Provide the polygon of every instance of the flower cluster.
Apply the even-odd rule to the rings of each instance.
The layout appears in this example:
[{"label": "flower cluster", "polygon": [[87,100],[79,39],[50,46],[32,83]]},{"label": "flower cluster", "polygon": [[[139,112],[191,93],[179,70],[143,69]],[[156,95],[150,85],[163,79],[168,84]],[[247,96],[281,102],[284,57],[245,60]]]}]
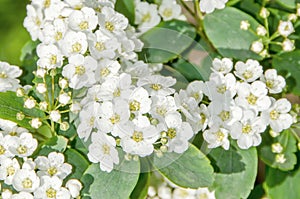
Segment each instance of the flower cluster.
[{"label": "flower cluster", "polygon": [[37,156],[34,160],[31,157],[37,148],[38,142],[27,129],[16,126],[16,124],[6,121],[1,120],[0,145],[0,179],[2,182],[2,186],[11,186],[11,188],[3,190],[1,195],[3,199],[28,198],[76,198],[79,194],[82,187],[81,183],[75,179],[70,179],[64,185],[63,182],[72,171],[72,166],[69,164],[64,162],[64,155],[60,153],[52,152],[47,157],[43,156]]},{"label": "flower cluster", "polygon": [[292,116],[288,113],[291,108],[290,102],[284,98],[277,100],[271,95],[281,93],[285,85],[285,81],[283,77],[277,74],[276,69],[268,69],[263,74],[263,69],[258,61],[249,59],[245,62],[238,61],[234,66],[234,72],[231,72],[233,67],[233,62],[227,58],[219,59],[215,58],[212,64],[212,72],[208,82],[194,82],[191,84],[199,84],[198,88],[202,91],[210,102],[207,107],[204,102],[193,111],[194,117],[190,122],[195,131],[204,130],[203,136],[209,148],[213,148],[221,146],[225,149],[229,149],[230,144],[229,137],[236,140],[239,147],[243,149],[249,148],[252,146],[258,146],[261,142],[261,135],[269,124],[274,132],[279,132],[290,127],[293,122]]}]

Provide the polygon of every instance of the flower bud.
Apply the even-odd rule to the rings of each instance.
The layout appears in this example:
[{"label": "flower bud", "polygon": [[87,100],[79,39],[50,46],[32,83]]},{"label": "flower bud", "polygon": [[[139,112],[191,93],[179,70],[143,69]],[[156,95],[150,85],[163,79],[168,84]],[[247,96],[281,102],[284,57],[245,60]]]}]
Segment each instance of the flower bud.
[{"label": "flower bud", "polygon": [[259,25],[256,30],[257,35],[260,36],[265,36],[267,33],[267,31],[265,27],[261,25]]},{"label": "flower bud", "polygon": [[284,154],[276,154],[275,159],[276,162],[282,164],[286,162],[286,159]]},{"label": "flower bud", "polygon": [[240,25],[240,29],[244,30],[248,30],[250,26],[250,23],[246,20],[242,20],[244,21],[241,21]]},{"label": "flower bud", "polygon": [[68,122],[62,122],[60,125],[60,130],[65,131],[67,131],[70,127],[70,126]]},{"label": "flower bud", "polygon": [[20,112],[19,111],[16,115],[16,119],[20,121],[24,119],[25,117],[24,113]]},{"label": "flower bud", "polygon": [[259,16],[260,14],[260,17],[264,18],[264,19],[268,17],[270,14],[270,13],[264,6],[260,11]]},{"label": "flower bud", "polygon": [[52,112],[51,110],[49,117],[53,122],[57,122],[61,119],[61,115],[59,111],[57,110],[53,110]]},{"label": "flower bud", "polygon": [[283,148],[280,143],[274,143],[273,145],[272,143],[271,149],[272,147],[272,152],[275,153],[281,153],[283,149]]},{"label": "flower bud", "polygon": [[24,103],[24,107],[28,109],[30,109],[34,108],[36,104],[36,100],[32,97],[30,97],[26,99]]},{"label": "flower bud", "polygon": [[39,109],[43,111],[47,111],[48,107],[48,103],[45,101],[41,102],[39,104]]},{"label": "flower bud", "polygon": [[42,123],[39,118],[34,118],[29,122],[32,128],[38,129],[42,124]]},{"label": "flower bud", "polygon": [[251,46],[251,50],[256,53],[258,54],[263,50],[264,46],[262,42],[262,40],[257,40],[259,41],[254,41]]},{"label": "flower bud", "polygon": [[60,78],[59,83],[60,88],[63,89],[67,88],[68,86],[68,80],[64,78]]},{"label": "flower bud", "polygon": [[282,43],[282,47],[283,51],[288,52],[293,51],[295,48],[295,43],[294,45],[295,41],[293,40],[291,40],[286,38]]},{"label": "flower bud", "polygon": [[38,92],[42,94],[46,92],[47,90],[46,85],[44,83],[40,83],[38,84],[37,84],[36,88]]}]

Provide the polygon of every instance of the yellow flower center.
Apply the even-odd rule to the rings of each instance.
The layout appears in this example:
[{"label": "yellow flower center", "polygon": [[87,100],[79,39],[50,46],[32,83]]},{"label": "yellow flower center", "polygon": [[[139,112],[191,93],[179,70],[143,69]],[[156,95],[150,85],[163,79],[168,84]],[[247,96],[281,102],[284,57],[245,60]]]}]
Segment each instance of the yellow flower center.
[{"label": "yellow flower center", "polygon": [[253,72],[251,71],[246,70],[243,74],[243,77],[247,80],[253,77]]},{"label": "yellow flower center", "polygon": [[164,116],[166,114],[167,110],[165,108],[161,107],[157,107],[156,110],[156,112],[160,115]]},{"label": "yellow flower center", "polygon": [[272,80],[267,80],[266,82],[266,86],[269,88],[273,88],[274,86],[274,81]]},{"label": "yellow flower center", "polygon": [[167,136],[171,139],[175,138],[177,133],[175,128],[169,128],[167,132]]},{"label": "yellow flower center", "polygon": [[103,154],[108,155],[110,154],[110,149],[109,145],[105,144],[103,144],[102,147]]},{"label": "yellow flower center", "polygon": [[151,19],[151,14],[149,12],[147,13],[144,15],[143,14],[142,20],[143,24],[145,22],[149,22]]},{"label": "yellow flower center", "polygon": [[98,51],[102,51],[105,50],[105,46],[103,42],[96,42],[95,47]]},{"label": "yellow flower center", "polygon": [[86,21],[84,21],[79,24],[79,28],[82,30],[84,30],[88,29],[88,22]]},{"label": "yellow flower center", "polygon": [[50,188],[46,190],[46,194],[48,198],[56,198],[56,190],[51,187]]},{"label": "yellow flower center", "polygon": [[6,151],[7,150],[3,147],[5,146],[0,145],[0,155],[3,155]]},{"label": "yellow flower center", "polygon": [[120,115],[116,114],[110,118],[110,120],[112,124],[116,124],[116,123],[120,122]]},{"label": "yellow flower center", "polygon": [[73,44],[72,47],[72,51],[75,52],[80,52],[82,48],[82,45],[78,42],[77,42]]},{"label": "yellow flower center", "polygon": [[140,109],[140,102],[139,102],[135,100],[131,101],[133,102],[130,102],[129,108],[130,106],[130,111],[139,111]]},{"label": "yellow flower center", "polygon": [[257,101],[258,98],[251,93],[247,98],[246,98],[249,104],[251,105],[255,105]]},{"label": "yellow flower center", "polygon": [[163,11],[163,15],[166,17],[171,17],[173,13],[172,9],[168,8],[167,8]]},{"label": "yellow flower center", "polygon": [[279,112],[275,111],[277,110],[272,110],[270,113],[270,118],[273,120],[277,120],[279,117],[280,116]]},{"label": "yellow flower center", "polygon": [[21,145],[17,148],[17,152],[20,154],[25,154],[27,151],[29,149],[25,146]]},{"label": "yellow flower center", "polygon": [[55,55],[51,55],[50,60],[50,64],[52,64],[52,65],[57,63],[57,56]]},{"label": "yellow flower center", "polygon": [[57,172],[57,168],[55,167],[49,167],[47,171],[50,176],[52,176],[56,174]]},{"label": "yellow flower center", "polygon": [[62,32],[56,32],[55,36],[55,40],[58,41],[62,39]]},{"label": "yellow flower center", "polygon": [[7,166],[7,172],[8,176],[11,176],[15,174],[15,168],[13,166],[9,166],[8,168]]},{"label": "yellow flower center", "polygon": [[203,125],[205,123],[206,119],[206,115],[204,113],[200,113],[200,118],[201,116],[200,121],[200,123]]},{"label": "yellow flower center", "polygon": [[219,130],[220,131],[216,132],[217,140],[218,142],[222,142],[225,137],[225,136],[223,132]]},{"label": "yellow flower center", "polygon": [[113,23],[107,21],[106,23],[105,21],[105,28],[110,31],[113,32],[115,28]]},{"label": "yellow flower center", "polygon": [[247,134],[251,132],[252,130],[252,128],[250,124],[245,124],[247,125],[243,125],[242,129],[242,133]]},{"label": "yellow flower center", "polygon": [[32,180],[28,178],[25,178],[22,182],[22,184],[23,188],[28,189],[32,188]]},{"label": "yellow flower center", "polygon": [[135,142],[139,142],[143,141],[143,133],[141,132],[134,131],[132,138]]},{"label": "yellow flower center", "polygon": [[100,75],[104,77],[105,77],[109,75],[111,71],[106,67],[102,69],[101,68]]},{"label": "yellow flower center", "polygon": [[5,79],[8,77],[6,73],[5,72],[1,72],[0,74],[0,78]]},{"label": "yellow flower center", "polygon": [[222,120],[224,122],[230,119],[230,112],[229,111],[225,111],[223,110],[219,115],[219,116]]},{"label": "yellow flower center", "polygon": [[121,93],[120,89],[119,88],[115,89],[115,91],[113,92],[113,96],[116,97],[120,97]]},{"label": "yellow flower center", "polygon": [[208,199],[208,197],[206,193],[203,193],[199,194],[199,199]]},{"label": "yellow flower center", "polygon": [[86,71],[84,66],[80,65],[81,66],[76,66],[75,69],[75,74],[77,75],[81,75],[85,74]]},{"label": "yellow flower center", "polygon": [[90,126],[94,126],[94,123],[96,118],[95,117],[91,117],[89,123]]},{"label": "yellow flower center", "polygon": [[152,84],[151,87],[152,89],[157,91],[161,89],[162,87],[162,85],[160,84]]},{"label": "yellow flower center", "polygon": [[223,94],[226,92],[227,88],[225,84],[221,84],[223,85],[217,87],[217,92]]},{"label": "yellow flower center", "polygon": [[51,3],[51,0],[45,0],[44,3],[44,7],[46,8],[50,7]]}]

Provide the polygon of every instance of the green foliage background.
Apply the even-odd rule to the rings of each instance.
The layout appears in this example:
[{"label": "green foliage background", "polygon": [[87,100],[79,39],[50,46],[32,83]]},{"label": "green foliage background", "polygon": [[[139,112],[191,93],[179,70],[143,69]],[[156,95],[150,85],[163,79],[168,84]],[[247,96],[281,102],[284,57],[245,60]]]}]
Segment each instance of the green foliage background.
[{"label": "green foliage background", "polygon": [[0,0],[0,60],[9,62],[10,64],[19,65],[21,64],[20,60],[21,50],[24,45],[30,38],[29,34],[23,26],[23,21],[26,15],[26,6],[29,2],[29,0]]}]

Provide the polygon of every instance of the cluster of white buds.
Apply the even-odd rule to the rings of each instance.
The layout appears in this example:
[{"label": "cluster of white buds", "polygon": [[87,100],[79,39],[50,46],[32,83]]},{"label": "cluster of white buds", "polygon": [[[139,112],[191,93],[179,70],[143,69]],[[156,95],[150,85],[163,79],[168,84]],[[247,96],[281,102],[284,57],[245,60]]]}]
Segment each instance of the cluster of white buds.
[{"label": "cluster of white buds", "polygon": [[0,120],[0,178],[2,186],[11,186],[11,189],[5,189],[1,190],[1,197],[4,199],[21,198],[25,197],[29,199],[38,198],[42,199],[47,198],[76,198],[79,194],[82,187],[81,183],[75,179],[68,180],[64,187],[63,185],[64,179],[72,172],[72,167],[69,163],[64,163],[64,155],[60,153],[52,152],[47,157],[43,156],[38,156],[33,160],[31,157],[37,148],[38,144],[37,140],[33,138],[31,133],[27,130],[18,126],[14,123],[4,120]]}]

